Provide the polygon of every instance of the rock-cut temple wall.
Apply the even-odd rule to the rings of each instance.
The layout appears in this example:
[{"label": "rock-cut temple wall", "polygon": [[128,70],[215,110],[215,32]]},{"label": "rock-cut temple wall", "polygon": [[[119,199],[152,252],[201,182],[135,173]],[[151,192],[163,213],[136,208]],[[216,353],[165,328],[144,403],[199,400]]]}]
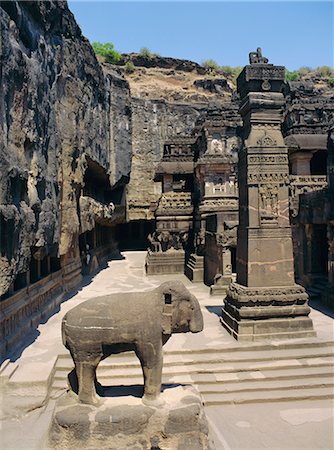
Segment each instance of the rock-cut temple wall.
[{"label": "rock-cut temple wall", "polygon": [[[0,125],[0,294],[1,355],[7,354],[59,304],[65,291],[72,289],[80,282],[83,260],[83,248],[100,246],[102,253],[95,249],[97,265],[103,252],[103,242],[110,242],[114,217],[123,220],[122,209],[113,198],[113,188],[118,189],[127,182],[131,168],[132,154],[131,131],[132,127],[130,91],[127,81],[115,72],[104,73],[89,42],[82,34],[65,1],[32,2],[17,2],[2,2],[0,9],[1,50]],[[86,205],[95,205],[88,213]]]},{"label": "rock-cut temple wall", "polygon": [[0,295],[6,292],[18,273],[24,273],[28,270],[32,254],[41,259],[48,255],[55,258],[77,253],[77,240],[80,229],[78,201],[84,180],[88,157],[104,169],[113,184],[129,174],[131,163],[131,128],[129,108],[129,91],[127,83],[109,75],[105,76],[88,41],[83,36],[65,2],[4,2],[0,8],[1,20],[1,105],[0,162],[1,168],[0,191],[1,241],[0,278]]}]

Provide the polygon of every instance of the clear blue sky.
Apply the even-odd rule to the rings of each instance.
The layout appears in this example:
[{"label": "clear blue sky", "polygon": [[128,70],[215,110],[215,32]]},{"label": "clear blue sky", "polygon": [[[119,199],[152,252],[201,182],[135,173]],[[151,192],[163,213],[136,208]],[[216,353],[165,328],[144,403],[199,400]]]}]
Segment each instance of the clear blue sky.
[{"label": "clear blue sky", "polygon": [[87,1],[73,0],[68,2],[69,6],[81,28],[83,33],[90,41],[113,42],[117,50],[123,53],[138,51],[143,47],[147,47],[152,51],[164,56],[187,59],[199,62],[208,59],[214,59],[221,65],[242,66],[248,63],[248,53],[260,46],[271,63],[284,65],[291,71],[303,66],[317,67],[323,65],[333,66],[334,26],[334,1],[207,1],[151,1],[147,2],[137,1]]}]

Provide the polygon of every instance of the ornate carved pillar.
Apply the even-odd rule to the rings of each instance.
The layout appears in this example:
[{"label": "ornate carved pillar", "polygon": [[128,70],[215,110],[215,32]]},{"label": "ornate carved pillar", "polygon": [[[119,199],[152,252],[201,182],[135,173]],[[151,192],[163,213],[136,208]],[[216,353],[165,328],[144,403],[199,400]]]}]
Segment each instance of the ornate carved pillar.
[{"label": "ornate carved pillar", "polygon": [[309,317],[308,297],[303,287],[295,283],[294,278],[293,256],[291,230],[289,219],[289,186],[288,153],[281,131],[281,115],[284,99],[281,89],[284,82],[284,67],[267,64],[261,56],[261,61],[246,66],[238,77],[237,83],[242,102],[239,110],[243,120],[243,146],[239,153],[239,220],[237,254],[237,282],[230,284],[222,313],[222,323],[235,338],[241,340],[255,340],[269,338],[289,338],[314,336],[312,321]]}]

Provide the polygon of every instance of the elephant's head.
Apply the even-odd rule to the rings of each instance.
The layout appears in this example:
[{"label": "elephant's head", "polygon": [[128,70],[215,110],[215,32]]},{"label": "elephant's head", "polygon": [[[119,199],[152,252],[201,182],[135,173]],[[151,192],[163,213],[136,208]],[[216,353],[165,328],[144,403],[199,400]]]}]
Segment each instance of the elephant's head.
[{"label": "elephant's head", "polygon": [[173,333],[186,332],[190,331],[196,333],[203,330],[203,318],[199,303],[196,297],[190,293],[181,281],[168,281],[159,286],[157,290],[162,303],[162,324],[163,334],[169,335]]}]

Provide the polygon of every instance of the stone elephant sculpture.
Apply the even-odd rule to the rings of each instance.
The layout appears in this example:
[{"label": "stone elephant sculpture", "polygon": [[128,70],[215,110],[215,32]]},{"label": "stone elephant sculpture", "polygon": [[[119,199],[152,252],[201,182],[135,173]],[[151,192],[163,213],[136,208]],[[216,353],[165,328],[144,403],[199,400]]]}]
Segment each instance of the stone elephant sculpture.
[{"label": "stone elephant sculpture", "polygon": [[73,359],[78,380],[78,398],[80,402],[90,404],[98,403],[95,387],[96,375],[96,370],[100,361],[112,354],[133,350],[139,359],[141,364],[144,380],[144,391],[143,402],[147,404],[159,404],[159,398],[161,387],[163,356],[162,347],[168,340],[172,333],[189,332],[197,333],[203,330],[203,318],[198,301],[180,281],[169,281],[150,291],[113,294],[88,300],[75,307],[64,316],[62,323],[62,337],[64,345],[68,348]]}]

